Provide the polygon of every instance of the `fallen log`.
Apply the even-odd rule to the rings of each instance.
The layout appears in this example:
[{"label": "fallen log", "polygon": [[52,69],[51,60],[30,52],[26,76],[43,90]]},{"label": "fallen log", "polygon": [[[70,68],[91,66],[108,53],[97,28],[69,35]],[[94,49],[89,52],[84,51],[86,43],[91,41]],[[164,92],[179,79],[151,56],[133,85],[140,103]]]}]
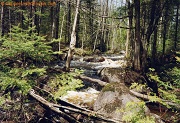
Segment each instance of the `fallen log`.
[{"label": "fallen log", "polygon": [[102,81],[98,79],[96,79],[82,75],[79,75],[78,78],[82,80],[88,81],[93,83],[97,83],[102,86],[104,86],[108,83],[103,81]]},{"label": "fallen log", "polygon": [[53,106],[54,104],[49,102],[40,96],[36,94],[35,95],[35,91],[33,89],[29,91],[29,95],[31,96],[42,104],[49,109],[63,117],[63,118],[69,122],[77,123],[81,123],[80,122],[76,120],[76,119],[69,115],[61,111],[57,108]]},{"label": "fallen log", "polygon": [[99,113],[86,109],[84,109],[78,106],[76,106],[65,101],[60,100],[64,103],[63,104],[69,105],[67,106],[72,106],[70,107],[64,106],[56,104],[49,102],[42,97],[36,94],[35,95],[35,91],[33,89],[29,91],[29,95],[31,96],[42,104],[50,110],[51,110],[56,113],[63,117],[65,119],[69,122],[72,123],[70,122],[77,123],[81,123],[73,117],[65,113],[69,113],[69,111],[80,114],[84,115],[97,120],[100,120],[108,122],[116,123],[120,123],[122,122],[117,119],[111,119],[105,116],[102,116],[104,115]]},{"label": "fallen log", "polygon": [[54,107],[57,107],[63,110],[65,109],[75,113],[77,113],[90,117],[94,119],[101,120],[114,123],[119,123],[123,122],[117,119],[111,119],[107,117],[103,116],[104,115],[99,113],[92,111],[89,110],[87,113],[87,110],[85,111],[72,108],[64,106],[58,105],[55,104]]},{"label": "fallen log", "polygon": [[[157,101],[154,102],[157,103],[163,104],[163,103],[170,106],[174,107],[179,110],[180,109],[180,105],[176,103],[172,102],[168,100],[160,99],[162,98],[157,98]],[[137,97],[142,99],[144,100],[151,101],[149,100],[154,98],[154,96],[147,95],[136,92],[132,90],[130,90],[130,93]]]},{"label": "fallen log", "polygon": [[[84,80],[95,83],[97,83],[102,86],[104,86],[108,84],[107,82],[102,81],[98,79],[91,78],[83,75],[77,76],[80,78],[78,79]],[[158,100],[154,103],[159,103],[163,105],[163,103],[170,106],[174,107],[174,108],[179,110],[180,109],[180,105],[176,103],[172,102],[168,100],[166,100],[159,98],[159,102]],[[142,99],[149,101],[154,97],[152,96],[151,96],[139,93],[135,91],[131,90],[130,89],[130,93],[135,96]]]}]

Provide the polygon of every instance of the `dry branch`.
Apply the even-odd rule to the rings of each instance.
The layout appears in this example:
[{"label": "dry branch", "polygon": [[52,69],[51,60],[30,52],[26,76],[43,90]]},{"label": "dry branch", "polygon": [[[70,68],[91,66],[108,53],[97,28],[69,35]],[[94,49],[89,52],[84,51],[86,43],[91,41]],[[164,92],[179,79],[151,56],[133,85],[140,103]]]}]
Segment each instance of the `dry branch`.
[{"label": "dry branch", "polygon": [[102,86],[104,86],[108,83],[103,81],[102,81],[98,79],[91,78],[83,75],[78,76],[79,79],[91,82],[96,83],[97,83]]},{"label": "dry branch", "polygon": [[76,109],[69,107],[57,105],[55,103],[54,107],[57,107],[63,110],[65,109],[75,113],[77,113],[90,117],[94,119],[101,120],[114,123],[120,123],[123,121],[119,121],[118,119],[111,119],[107,117],[106,117],[102,114],[89,110],[87,111],[88,110],[85,111],[77,109]]},{"label": "dry branch", "polygon": [[[151,96],[139,93],[132,90],[130,90],[131,94],[132,94],[137,97],[142,99],[147,100],[149,101],[151,97],[152,98],[154,97],[152,96]],[[168,100],[166,100],[159,98],[161,100],[157,102],[162,104],[161,101],[167,105],[172,106],[179,110],[180,109],[180,105],[176,103],[171,102]],[[155,103],[157,103],[156,101]]]},{"label": "dry branch", "polygon": [[78,123],[80,122],[71,116],[65,113],[68,109],[68,111],[80,114],[93,118],[93,119],[105,121],[115,123],[120,123],[122,122],[116,119],[111,119],[107,117],[102,114],[86,109],[80,107],[61,100],[62,103],[72,107],[70,107],[64,106],[52,103],[49,102],[42,97],[34,93],[36,92],[32,89],[29,93],[32,97],[38,101],[46,107],[56,113],[60,115],[65,119],[70,122],[77,123]]},{"label": "dry branch", "polygon": [[35,95],[35,91],[33,89],[29,91],[29,95],[31,96],[42,104],[49,109],[56,113],[60,115],[69,122],[78,123],[80,122],[78,121],[74,118],[69,115],[68,115],[65,113],[59,110],[58,108],[54,107],[54,104],[49,102],[40,96],[36,94]]}]

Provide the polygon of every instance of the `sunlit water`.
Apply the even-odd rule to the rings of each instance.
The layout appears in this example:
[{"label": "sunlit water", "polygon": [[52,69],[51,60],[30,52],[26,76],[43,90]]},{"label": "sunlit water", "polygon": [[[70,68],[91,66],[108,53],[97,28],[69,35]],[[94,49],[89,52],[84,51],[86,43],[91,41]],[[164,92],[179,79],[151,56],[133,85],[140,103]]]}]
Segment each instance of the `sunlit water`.
[{"label": "sunlit water", "polygon": [[[99,79],[100,78],[97,74],[97,71],[105,67],[115,68],[119,68],[126,65],[126,61],[124,59],[124,55],[103,55],[103,56],[105,59],[105,61],[101,62],[89,62],[83,61],[83,57],[77,60],[72,60],[71,62],[71,66],[72,68],[76,68],[84,70],[84,73],[85,75],[90,77]],[[97,91],[97,85],[89,82],[84,82],[84,83],[87,88],[83,89],[79,91],[68,91],[66,96],[61,97],[61,99],[75,104],[78,105],[91,108],[97,97],[99,93],[99,91]]]}]

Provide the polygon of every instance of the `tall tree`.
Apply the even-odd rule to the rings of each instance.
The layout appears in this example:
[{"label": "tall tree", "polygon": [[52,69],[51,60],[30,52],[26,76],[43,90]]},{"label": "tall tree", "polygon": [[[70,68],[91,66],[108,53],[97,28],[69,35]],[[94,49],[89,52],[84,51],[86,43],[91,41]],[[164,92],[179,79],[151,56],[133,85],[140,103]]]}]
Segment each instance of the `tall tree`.
[{"label": "tall tree", "polygon": [[59,20],[60,6],[60,2],[58,1],[56,2],[55,13],[55,20],[54,18],[55,24],[55,34],[54,38],[57,39],[59,38],[59,26],[60,20]]},{"label": "tall tree", "polygon": [[71,3],[72,0],[67,0],[66,7],[67,12],[66,19],[66,28],[65,32],[66,30],[65,39],[66,43],[69,43],[71,39],[71,35],[70,37],[71,31],[71,6],[72,8]]},{"label": "tall tree", "polygon": [[168,0],[166,0],[165,7],[163,20],[164,24],[163,25],[163,48],[162,53],[164,57],[165,54],[166,43],[167,37],[167,31],[168,17],[168,11],[169,5]]},{"label": "tall tree", "polygon": [[133,30],[132,32],[133,28],[133,8],[131,3],[130,0],[126,0],[127,5],[128,7],[127,6],[128,10],[128,28],[130,29],[127,29],[127,33],[126,48],[126,56],[127,58],[130,54],[129,49],[130,49],[130,45],[131,46],[131,50],[135,48],[132,47],[133,45]]},{"label": "tall tree", "polygon": [[0,30],[1,28],[0,35],[3,36],[4,34],[4,5],[1,5],[1,21]]},{"label": "tall tree", "polygon": [[80,0],[77,0],[77,4],[75,14],[73,26],[71,36],[71,40],[68,53],[66,63],[66,70],[68,70],[69,71],[71,59],[72,59],[72,55],[74,48],[75,50],[76,40],[76,28],[78,16],[79,10]]},{"label": "tall tree", "polygon": [[141,66],[142,68],[141,63],[141,45],[140,30],[140,0],[134,0],[135,10],[135,43],[134,47],[135,45],[133,60],[133,67],[135,71],[140,71],[142,70]]},{"label": "tall tree", "polygon": [[177,48],[178,35],[178,31],[179,19],[179,0],[176,5],[177,9],[176,7],[176,21],[175,30],[174,43],[174,50],[178,49]]}]

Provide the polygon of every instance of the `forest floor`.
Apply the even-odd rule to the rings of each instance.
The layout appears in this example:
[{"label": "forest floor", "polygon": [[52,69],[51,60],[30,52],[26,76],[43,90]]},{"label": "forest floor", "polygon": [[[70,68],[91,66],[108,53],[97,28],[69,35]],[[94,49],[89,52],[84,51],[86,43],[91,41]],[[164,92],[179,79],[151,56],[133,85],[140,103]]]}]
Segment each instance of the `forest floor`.
[{"label": "forest floor", "polygon": [[[15,102],[6,102],[7,109],[0,109],[0,121],[3,123],[14,123],[18,122],[39,123],[43,123],[47,122],[50,123],[67,122],[60,116],[53,112],[51,108],[47,108],[47,106],[43,105],[32,98],[32,96],[28,96],[29,101],[22,100],[17,96],[21,96],[17,93],[13,93],[13,97],[15,100]],[[118,55],[111,54],[109,55],[103,55],[87,56],[81,57],[83,56],[76,56],[75,60],[71,62],[72,71],[78,68],[83,71],[83,74],[91,78],[100,79],[100,78],[97,74],[97,72],[105,67],[109,67],[116,68],[125,67],[127,63],[124,58],[124,54]],[[66,97],[61,97],[66,101],[68,101],[75,104],[79,104],[83,107],[85,107],[92,110],[92,104],[96,99],[102,88],[96,84],[88,83],[86,79],[84,82],[86,89],[75,91],[70,91],[66,92],[71,96],[66,95]],[[57,103],[57,102],[52,95],[58,88],[52,88],[51,81],[56,75],[64,73],[63,68],[65,62],[59,62],[61,63],[55,62],[57,63],[49,66],[55,66],[47,69],[47,74],[37,80],[40,84],[34,90],[45,99],[52,103]],[[165,122],[170,123],[174,120],[179,121],[179,111],[172,110],[161,106],[156,103],[148,103],[147,107],[148,106],[152,112],[160,116]],[[178,67],[179,69],[179,63],[173,63],[169,62],[157,67],[158,73],[163,73],[167,70],[171,68]],[[76,113],[72,116],[76,118],[81,122],[87,122],[88,117],[84,118],[84,116]],[[176,94],[178,97],[180,99],[178,90]],[[134,71],[132,71],[132,75],[134,75]],[[83,104],[83,100],[87,104]],[[64,79],[62,78],[55,78],[58,79]],[[68,75],[67,77],[73,77]],[[102,61],[97,61],[100,59]],[[137,81],[136,79],[132,81]],[[69,98],[72,97],[72,99]],[[162,75],[164,74],[159,74]]]}]

